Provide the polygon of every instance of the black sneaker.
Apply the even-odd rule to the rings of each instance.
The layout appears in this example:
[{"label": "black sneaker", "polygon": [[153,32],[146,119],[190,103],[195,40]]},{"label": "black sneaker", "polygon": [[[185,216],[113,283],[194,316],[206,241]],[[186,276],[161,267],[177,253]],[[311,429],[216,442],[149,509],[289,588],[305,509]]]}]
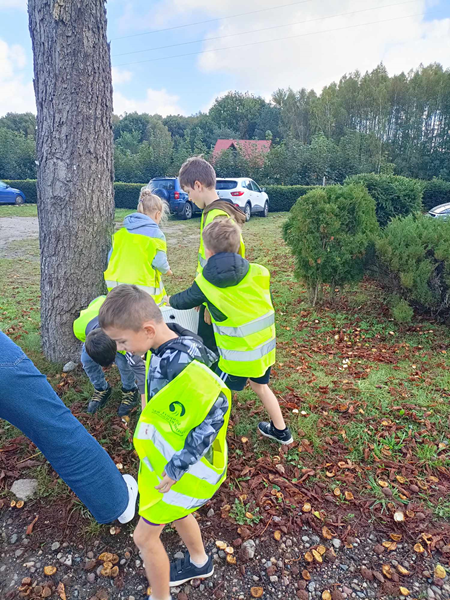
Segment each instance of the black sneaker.
[{"label": "black sneaker", "polygon": [[288,427],[284,430],[279,430],[275,428],[272,422],[262,422],[258,424],[258,428],[262,435],[269,438],[274,440],[284,445],[288,445],[293,442],[293,438],[290,431]]},{"label": "black sneaker", "polygon": [[170,563],[170,587],[174,587],[179,586],[193,579],[197,578],[202,579],[207,578],[213,575],[214,569],[213,561],[211,556],[208,556],[208,560],[204,566],[200,568],[196,567],[191,561],[189,552],[187,550],[183,559],[178,559]]},{"label": "black sneaker", "polygon": [[126,390],[122,387],[122,400],[119,406],[118,411],[118,415],[122,417],[128,415],[131,411],[138,403],[140,397],[138,388],[134,388],[130,390]]},{"label": "black sneaker", "polygon": [[97,412],[101,408],[102,408],[110,397],[113,389],[109,386],[106,390],[98,390],[94,389],[94,393],[90,401],[87,409],[87,413],[93,414]]}]

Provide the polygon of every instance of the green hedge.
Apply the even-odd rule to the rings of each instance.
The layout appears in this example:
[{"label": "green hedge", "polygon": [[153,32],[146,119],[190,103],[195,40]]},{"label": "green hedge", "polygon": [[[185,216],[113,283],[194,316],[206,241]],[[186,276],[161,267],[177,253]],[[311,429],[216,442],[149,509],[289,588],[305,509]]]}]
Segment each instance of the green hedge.
[{"label": "green hedge", "polygon": [[[137,207],[140,191],[145,184],[125,183],[114,183],[115,197],[115,202],[116,208],[123,208],[134,209]],[[37,203],[37,197],[36,180],[2,180],[6,183],[13,187],[21,190],[25,194],[27,203]]]},{"label": "green hedge", "polygon": [[36,180],[29,179],[31,180],[2,180],[6,183],[12,187],[21,190],[25,195],[26,203],[35,204],[37,201],[37,197]]},{"label": "green hedge", "polygon": [[450,182],[439,179],[433,179],[432,181],[423,181],[423,206],[427,211],[441,204],[450,203]]},{"label": "green hedge", "polygon": [[[269,198],[270,211],[274,212],[289,211],[299,197],[303,196],[316,187],[312,186],[277,186],[273,185],[265,188]],[[133,183],[124,183],[114,182],[115,198],[115,204],[116,208],[136,209],[140,191],[145,184]],[[36,180],[16,180],[12,181],[4,180],[8,184],[23,191],[25,194],[27,203],[36,203],[37,199],[36,184]]]},{"label": "green hedge", "polygon": [[115,200],[115,204],[116,208],[136,209],[138,203],[140,192],[143,186],[147,184],[129,183],[122,183],[116,182],[114,184]]},{"label": "green hedge", "polygon": [[364,185],[376,202],[376,213],[378,221],[381,227],[385,227],[395,217],[403,217],[409,214],[422,211],[422,200],[423,184],[421,181],[400,176],[388,175],[378,175],[369,173],[355,175],[346,179],[343,184],[355,183]]},{"label": "green hedge", "polygon": [[289,211],[299,198],[305,195],[312,190],[317,188],[314,186],[303,186],[299,185],[291,186],[283,186],[273,185],[271,186],[266,186],[265,190],[269,197],[269,210],[272,212],[276,212]]},{"label": "green hedge", "polygon": [[422,214],[393,219],[376,241],[378,275],[381,282],[386,289],[422,312],[444,319],[450,317],[450,219],[432,219]]}]

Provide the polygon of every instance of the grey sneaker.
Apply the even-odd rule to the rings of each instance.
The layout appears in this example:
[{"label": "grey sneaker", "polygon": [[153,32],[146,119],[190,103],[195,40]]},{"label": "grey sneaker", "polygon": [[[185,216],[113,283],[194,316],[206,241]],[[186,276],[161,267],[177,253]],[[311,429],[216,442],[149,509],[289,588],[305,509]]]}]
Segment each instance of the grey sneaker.
[{"label": "grey sneaker", "polygon": [[290,445],[293,441],[293,437],[288,427],[284,430],[279,430],[275,428],[272,422],[262,422],[258,424],[258,428],[261,434],[266,437],[276,441],[284,445]]}]

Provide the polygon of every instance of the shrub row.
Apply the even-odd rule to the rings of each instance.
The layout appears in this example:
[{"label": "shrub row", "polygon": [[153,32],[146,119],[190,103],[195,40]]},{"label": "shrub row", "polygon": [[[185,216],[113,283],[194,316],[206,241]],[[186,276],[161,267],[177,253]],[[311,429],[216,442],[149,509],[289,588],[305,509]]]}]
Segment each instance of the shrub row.
[{"label": "shrub row", "polygon": [[314,186],[303,186],[299,185],[291,186],[282,186],[275,185],[266,187],[265,189],[269,197],[269,208],[271,212],[279,212],[288,211],[293,207],[297,200],[315,188]]},{"label": "shrub row", "polygon": [[[128,183],[114,183],[115,197],[115,204],[116,208],[136,209],[140,192],[144,184]],[[2,180],[11,186],[11,187],[20,189],[25,194],[27,203],[37,203],[37,195],[36,180]]]},{"label": "shrub row", "polygon": [[[437,205],[450,202],[450,182],[437,179],[429,181],[421,181],[394,176],[387,176],[371,174],[361,174],[347,179],[345,183],[361,183],[366,187],[376,203],[376,213],[380,225],[384,227],[394,216],[405,216],[410,213],[422,210],[422,201],[424,209],[429,210]],[[266,187],[266,191],[269,196],[270,208],[271,212],[289,211],[299,198],[316,188],[312,186],[282,186],[275,185]],[[146,184],[116,182],[114,186],[115,192],[115,204],[117,208],[135,209],[141,188]],[[22,190],[25,194],[27,203],[37,203],[36,180],[4,180],[11,186]]]},{"label": "shrub row", "polygon": [[[267,186],[266,191],[269,196],[270,208],[271,212],[289,211],[299,197],[304,195],[314,187],[310,186]],[[122,208],[132,209],[136,208],[140,191],[145,184],[133,183],[123,183],[117,182],[114,184],[115,196],[115,207]],[[8,184],[23,191],[25,194],[27,203],[36,203],[37,199],[36,184],[36,180],[3,180]]]}]

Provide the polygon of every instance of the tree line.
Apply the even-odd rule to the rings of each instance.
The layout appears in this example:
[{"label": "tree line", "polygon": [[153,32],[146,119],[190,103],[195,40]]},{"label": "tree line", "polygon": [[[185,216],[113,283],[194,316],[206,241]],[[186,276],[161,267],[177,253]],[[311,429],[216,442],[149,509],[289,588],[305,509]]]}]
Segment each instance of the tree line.
[{"label": "tree line", "polygon": [[[186,158],[201,153],[211,160],[216,139],[272,139],[272,148],[268,155],[248,157],[233,149],[222,153],[215,163],[218,175],[224,177],[249,176],[266,185],[313,185],[323,183],[342,183],[346,177],[364,172],[402,175],[422,179],[440,178],[450,180],[450,69],[445,69],[438,63],[393,76],[381,64],[370,73],[362,74],[356,71],[327,86],[318,95],[312,90],[279,89],[273,94],[270,102],[248,93],[231,92],[217,100],[208,112],[191,116],[171,115],[164,118],[158,115],[131,113],[121,117],[113,116],[115,180],[126,182],[145,182],[156,176],[175,175]],[[31,113],[21,114],[9,113],[0,120],[0,178],[9,179],[35,178],[36,174],[35,151],[35,117]]]}]

